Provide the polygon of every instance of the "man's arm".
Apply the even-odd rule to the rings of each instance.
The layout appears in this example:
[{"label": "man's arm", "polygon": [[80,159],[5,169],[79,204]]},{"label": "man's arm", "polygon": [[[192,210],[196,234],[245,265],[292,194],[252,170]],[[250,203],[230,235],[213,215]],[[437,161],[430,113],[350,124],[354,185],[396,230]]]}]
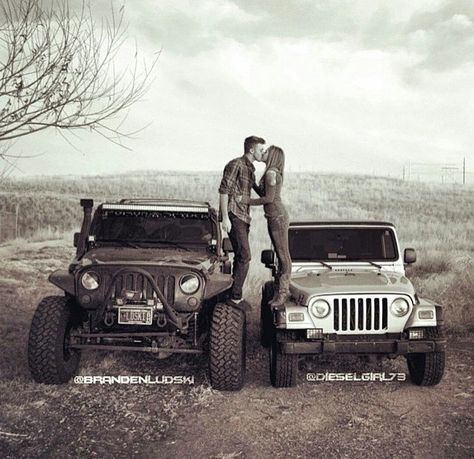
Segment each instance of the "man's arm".
[{"label": "man's arm", "polygon": [[222,226],[224,230],[228,233],[230,232],[232,226],[230,220],[228,213],[228,194],[220,193],[219,197],[220,211],[222,218]]}]

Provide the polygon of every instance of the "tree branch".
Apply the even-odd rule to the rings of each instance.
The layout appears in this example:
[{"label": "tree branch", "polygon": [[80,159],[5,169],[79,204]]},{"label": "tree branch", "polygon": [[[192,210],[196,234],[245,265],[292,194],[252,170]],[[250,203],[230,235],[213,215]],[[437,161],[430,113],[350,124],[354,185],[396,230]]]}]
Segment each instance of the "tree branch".
[{"label": "tree branch", "polygon": [[[116,60],[125,43],[125,33],[123,7],[117,13],[111,5],[110,17],[103,19],[99,25],[94,19],[90,6],[83,0],[77,13],[71,11],[68,0],[54,0],[47,8],[38,0],[3,0],[0,9],[4,19],[0,27],[0,45],[4,50],[4,58],[0,63],[0,143],[36,133],[49,128],[64,130],[89,128],[117,144],[120,138],[129,136],[122,131],[123,120],[117,121],[117,114],[125,113],[135,103],[141,99],[151,83],[151,77],[159,56],[155,57],[149,66],[138,66],[138,54],[136,44],[132,65],[117,72]],[[0,159],[6,158],[0,154]]]}]

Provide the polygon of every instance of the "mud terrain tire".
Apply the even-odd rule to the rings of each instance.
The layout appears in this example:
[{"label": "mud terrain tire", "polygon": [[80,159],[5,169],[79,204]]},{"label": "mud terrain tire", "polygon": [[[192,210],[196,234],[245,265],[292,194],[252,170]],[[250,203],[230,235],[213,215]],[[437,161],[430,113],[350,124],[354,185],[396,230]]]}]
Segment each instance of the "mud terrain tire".
[{"label": "mud terrain tire", "polygon": [[[443,377],[445,364],[445,351],[436,351],[438,352],[407,354],[407,361],[410,377],[413,383],[422,386],[432,386],[438,384]],[[427,327],[425,330],[427,339],[434,338],[440,338],[445,336],[441,327]]]},{"label": "mud terrain tire", "polygon": [[212,317],[210,333],[210,375],[212,387],[219,390],[230,391],[236,391],[241,389],[244,383],[246,350],[246,316],[243,311],[225,304],[217,303],[214,309]]},{"label": "mud terrain tire", "polygon": [[273,299],[274,293],[274,285],[271,281],[265,283],[262,289],[262,296],[260,314],[260,339],[261,345],[265,348],[269,347],[271,343],[273,322],[271,310],[268,304]]},{"label": "mud terrain tire", "polygon": [[50,296],[43,299],[39,304],[34,314],[29,334],[28,349],[28,360],[30,371],[34,380],[39,383],[54,384],[66,383],[70,378],[76,374],[80,360],[80,351],[67,348],[70,332],[74,322],[71,306],[66,297]]},{"label": "mud terrain tire", "polygon": [[[298,354],[282,354],[279,343],[277,340],[277,334],[273,332],[273,336],[271,341],[271,345],[269,349],[270,367],[270,376],[271,384],[275,387],[281,388],[284,387],[292,387],[296,385],[296,381],[298,369]],[[289,332],[280,332],[281,339],[285,340],[285,336],[289,336]]]}]

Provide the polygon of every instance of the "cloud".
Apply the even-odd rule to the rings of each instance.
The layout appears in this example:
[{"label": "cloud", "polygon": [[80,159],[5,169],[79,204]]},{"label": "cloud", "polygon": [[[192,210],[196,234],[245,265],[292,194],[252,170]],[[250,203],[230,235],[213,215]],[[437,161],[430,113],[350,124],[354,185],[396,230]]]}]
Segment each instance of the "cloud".
[{"label": "cloud", "polygon": [[233,0],[175,1],[167,0],[156,2],[149,0],[141,0],[127,5],[127,13],[139,27],[136,31],[152,41],[161,41],[166,50],[187,55],[191,55],[218,46],[222,40],[233,40],[246,45],[256,44],[263,40],[277,38],[322,40],[335,41],[349,39],[365,27],[367,18],[380,2],[363,2],[355,3],[351,0],[337,0],[329,2],[322,0],[284,0],[262,1]]},{"label": "cloud", "polygon": [[166,51],[186,55],[194,55],[218,45],[221,39],[233,34],[231,32],[247,25],[252,26],[259,21],[259,18],[241,9],[232,0],[202,0],[198,1],[188,0],[175,1],[171,0],[163,0],[159,2],[152,0],[141,0],[136,2],[127,4],[127,15],[130,19],[136,33],[142,36],[151,43],[156,43]]},{"label": "cloud", "polygon": [[[122,4],[113,6],[116,12],[124,5],[125,19],[129,24],[129,35],[137,37],[138,45],[170,53],[193,56],[220,46],[227,41],[238,42],[250,49],[269,40],[284,39],[357,45],[361,48],[411,54],[415,63],[407,71],[429,70],[437,72],[450,70],[462,65],[471,63],[474,58],[474,2],[469,0],[399,0],[392,2],[381,0],[366,1],[362,0],[279,0],[265,1],[243,0],[137,0],[123,0]],[[93,11],[98,17],[110,17],[110,0],[91,0]],[[73,6],[78,7],[74,1]]]},{"label": "cloud", "polygon": [[[236,43],[242,45],[233,47],[237,54],[251,54],[257,49],[263,50],[269,42],[288,42],[304,48],[308,42],[363,50],[377,50],[383,53],[390,53],[399,65],[394,71],[403,83],[411,86],[419,84],[433,72],[450,72],[461,66],[472,65],[474,57],[474,3],[470,0],[417,0],[400,0],[396,2],[339,0],[329,2],[324,0],[276,0],[269,2],[249,0],[205,0],[201,1],[181,0],[165,0],[158,2],[151,0],[139,0],[126,3],[126,16],[131,25],[131,33],[138,36],[140,44],[171,54],[194,57],[213,49],[224,49],[227,43]],[[229,66],[236,56],[229,54]],[[320,56],[307,56],[312,59]]]},{"label": "cloud", "polygon": [[[155,81],[146,97],[133,107],[126,126],[130,131],[153,122],[151,127],[140,133],[139,139],[127,141],[127,145],[134,149],[134,168],[220,170],[229,158],[241,154],[243,137],[255,133],[286,149],[289,169],[345,172],[401,173],[403,163],[417,159],[419,161],[456,161],[468,154],[474,141],[471,126],[472,111],[474,110],[473,82],[474,68],[470,63],[471,55],[463,55],[469,51],[473,20],[468,1],[398,0],[396,2],[337,0],[334,1],[285,0],[285,1],[220,0],[129,0],[125,3],[125,20],[129,23],[129,37],[135,38],[143,55],[162,48]],[[80,162],[80,172],[106,172],[109,163],[114,171],[125,170],[131,160],[123,152],[84,133],[81,150],[86,152]],[[62,167],[73,163],[73,153],[63,165],[55,137],[34,138],[43,151],[51,151],[57,161],[44,162],[46,168],[54,162]],[[102,5],[102,12],[110,0],[94,0]],[[120,67],[130,62],[123,57]]]},{"label": "cloud", "polygon": [[450,71],[464,65],[474,65],[474,2],[462,0],[448,2],[437,10],[415,14],[406,26],[407,39],[409,44],[411,43],[420,57],[415,69],[428,70],[438,72]]}]

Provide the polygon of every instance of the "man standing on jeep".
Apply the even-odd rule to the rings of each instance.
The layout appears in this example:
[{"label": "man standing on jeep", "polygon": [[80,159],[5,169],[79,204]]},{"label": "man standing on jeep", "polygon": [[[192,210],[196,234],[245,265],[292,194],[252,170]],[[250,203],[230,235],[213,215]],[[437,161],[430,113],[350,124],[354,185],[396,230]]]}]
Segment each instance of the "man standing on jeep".
[{"label": "man standing on jeep", "polygon": [[219,190],[220,198],[220,208],[223,229],[228,233],[234,250],[233,275],[234,280],[230,298],[228,303],[236,307],[242,300],[242,290],[248,272],[251,255],[248,237],[251,219],[249,211],[249,205],[236,201],[236,196],[245,196],[249,198],[252,188],[259,194],[259,190],[255,182],[255,168],[253,164],[254,160],[261,161],[265,147],[265,139],[251,135],[244,140],[244,155],[232,160],[225,166]]}]

